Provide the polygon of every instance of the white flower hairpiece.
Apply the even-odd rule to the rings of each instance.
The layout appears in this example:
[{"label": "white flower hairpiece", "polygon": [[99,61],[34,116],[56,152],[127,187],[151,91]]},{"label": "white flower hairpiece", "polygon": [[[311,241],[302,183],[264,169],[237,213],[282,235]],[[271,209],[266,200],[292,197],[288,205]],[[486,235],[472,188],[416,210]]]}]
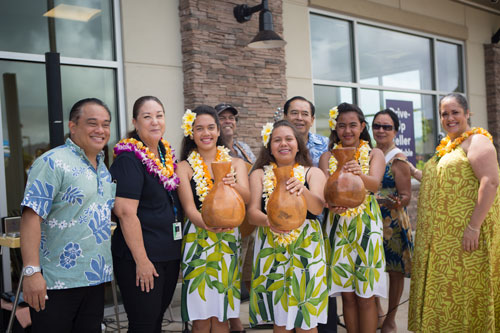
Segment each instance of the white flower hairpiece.
[{"label": "white flower hairpiece", "polygon": [[272,133],[274,124],[270,122],[267,122],[263,127],[262,132],[261,130],[262,139],[264,147],[268,148],[267,147],[271,134]]},{"label": "white flower hairpiece", "polygon": [[193,124],[196,118],[196,113],[192,112],[190,109],[186,109],[182,119],[183,123],[181,127],[184,131],[184,136],[192,136],[193,132]]},{"label": "white flower hairpiece", "polygon": [[331,130],[335,130],[336,124],[337,121],[336,121],[338,114],[338,108],[337,106],[329,110],[329,126]]}]

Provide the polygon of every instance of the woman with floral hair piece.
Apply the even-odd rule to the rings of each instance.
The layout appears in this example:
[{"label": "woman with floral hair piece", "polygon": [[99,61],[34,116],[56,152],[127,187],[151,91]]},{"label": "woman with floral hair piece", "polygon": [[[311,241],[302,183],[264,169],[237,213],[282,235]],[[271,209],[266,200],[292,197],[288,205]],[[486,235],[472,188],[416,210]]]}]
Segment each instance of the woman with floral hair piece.
[{"label": "woman with floral hair piece", "polygon": [[[375,332],[378,323],[375,296],[386,297],[387,293],[384,251],[382,233],[383,227],[380,209],[373,193],[377,192],[382,180],[385,168],[384,156],[381,150],[376,148],[372,149],[365,119],[361,109],[354,104],[343,103],[330,111],[330,125],[331,131],[329,148],[353,147],[357,148],[355,159],[346,163],[344,167],[344,172],[350,172],[361,177],[367,192],[364,202],[360,206],[353,208],[332,206],[324,226],[328,238],[325,243],[328,255],[328,283],[330,294],[334,296],[341,294],[343,302],[343,312],[347,330],[351,332]],[[327,151],[321,156],[319,165],[328,177],[337,170],[337,161],[331,151]]]},{"label": "woman with floral hair piece", "polygon": [[[161,326],[164,314],[171,301],[178,280],[181,253],[180,222],[183,218],[176,190],[180,180],[175,172],[176,164],[175,156],[168,142],[162,138],[165,128],[165,113],[163,105],[158,98],[151,96],[143,96],[133,104],[133,122],[135,129],[132,133],[131,137],[120,141],[114,148],[116,158],[110,169],[111,174],[117,185],[116,199],[114,212],[118,218],[118,226],[112,238],[112,250],[115,276],[120,289],[129,324],[128,332],[161,332]],[[179,234],[175,233],[175,227],[179,227]]]},{"label": "woman with floral hair piece", "polygon": [[243,160],[229,156],[229,149],[224,146],[220,133],[220,125],[215,109],[202,104],[192,111],[186,110],[183,119],[184,138],[182,144],[181,156],[182,162],[179,163],[178,174],[181,181],[179,187],[179,196],[187,218],[184,228],[182,251],[182,269],[183,277],[181,307],[182,321],[193,321],[193,332],[229,332],[228,319],[239,317],[240,297],[240,276],[238,249],[241,239],[239,228],[231,229],[213,228],[206,226],[200,211],[204,200],[213,185],[212,162],[231,161],[233,171],[223,178],[224,183],[233,187],[247,204],[250,196],[246,166]]},{"label": "woman with floral hair piece", "polygon": [[447,133],[436,149],[436,153],[424,166],[418,202],[417,227],[411,276],[409,312],[409,330],[421,332],[500,332],[500,214],[499,169],[496,151],[490,133],[479,127],[471,128],[469,124],[470,112],[467,101],[461,94],[453,93],[442,98],[439,104],[439,114],[442,127]]},{"label": "woman with floral hair piece", "polygon": [[[324,204],[323,193],[325,178],[322,171],[312,165],[307,148],[293,125],[284,119],[273,124],[269,122],[262,131],[264,145],[250,175],[251,199],[248,211],[251,223],[258,225],[254,249],[254,263],[250,296],[250,326],[268,322],[274,323],[274,332],[308,332],[317,332],[317,323],[326,323],[327,317],[328,291],[326,281],[324,242],[320,223],[315,216],[321,213]],[[291,194],[304,195],[308,210],[306,219],[300,227],[289,232],[278,230],[270,225],[266,212],[268,200],[276,185],[273,168],[293,165],[293,174],[287,182],[287,189]]]}]

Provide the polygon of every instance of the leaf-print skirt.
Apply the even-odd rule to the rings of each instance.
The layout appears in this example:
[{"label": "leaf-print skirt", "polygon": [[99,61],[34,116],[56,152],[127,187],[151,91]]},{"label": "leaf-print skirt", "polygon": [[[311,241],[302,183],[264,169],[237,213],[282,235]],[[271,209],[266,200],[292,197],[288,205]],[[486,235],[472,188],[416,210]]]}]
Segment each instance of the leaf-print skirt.
[{"label": "leaf-print skirt", "polygon": [[181,297],[181,313],[183,321],[201,320],[216,316],[220,322],[233,318],[238,318],[240,309],[240,276],[239,259],[240,233],[238,228],[222,233],[214,233],[197,227],[188,220],[185,225],[182,247],[182,262],[181,266],[183,278]]},{"label": "leaf-print skirt", "polygon": [[287,331],[296,328],[308,329],[316,327],[318,323],[326,323],[327,319],[328,292],[326,284],[326,259],[324,247],[324,241],[320,224],[317,220],[305,220],[300,234],[295,242],[285,247],[275,242],[273,235],[268,227],[258,227],[254,250],[254,262],[250,295],[250,326],[272,322],[278,326],[286,326]]},{"label": "leaf-print skirt", "polygon": [[353,217],[341,216],[329,212],[325,229],[328,238],[325,242],[328,264],[328,287],[331,295],[336,296],[343,292],[355,292],[359,297],[367,298],[374,296],[387,297],[387,276],[384,269],[386,265],[383,244],[383,226],[381,213],[378,204],[373,195],[370,195],[370,200],[362,214]]}]

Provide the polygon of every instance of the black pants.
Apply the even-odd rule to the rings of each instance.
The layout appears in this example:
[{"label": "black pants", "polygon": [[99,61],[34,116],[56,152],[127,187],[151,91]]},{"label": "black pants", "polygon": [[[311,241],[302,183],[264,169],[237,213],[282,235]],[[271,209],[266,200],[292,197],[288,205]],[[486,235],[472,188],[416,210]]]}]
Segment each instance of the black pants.
[{"label": "black pants", "polygon": [[337,331],[338,317],[337,312],[337,308],[336,297],[329,297],[328,306],[328,316],[327,323],[325,324],[318,324],[318,333],[336,333]]},{"label": "black pants", "polygon": [[154,279],[154,288],[148,293],[141,291],[140,286],[136,287],[136,266],[134,260],[126,260],[114,257],[113,259],[115,276],[121,293],[125,310],[127,314],[129,324],[128,333],[138,332],[142,333],[157,332],[161,332],[161,327],[164,314],[172,299],[176,286],[179,274],[180,264],[180,260],[176,260],[165,262],[157,262],[153,263],[159,276]]},{"label": "black pants", "polygon": [[37,312],[31,307],[30,312],[32,323],[31,333],[44,333],[48,332],[55,333],[66,333],[70,332],[75,333],[96,333],[101,332],[101,324],[103,319],[104,309],[104,283],[97,286],[76,288],[57,290],[47,290],[48,299],[44,310]]}]

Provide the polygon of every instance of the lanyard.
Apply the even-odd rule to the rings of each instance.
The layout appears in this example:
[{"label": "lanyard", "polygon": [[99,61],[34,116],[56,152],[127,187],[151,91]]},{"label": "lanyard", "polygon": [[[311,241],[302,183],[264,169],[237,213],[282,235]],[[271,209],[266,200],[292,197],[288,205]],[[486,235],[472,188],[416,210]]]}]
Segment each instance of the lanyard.
[{"label": "lanyard", "polygon": [[[167,191],[170,199],[173,210],[175,221],[176,222],[178,222],[178,212],[174,198],[172,193],[170,192],[172,191]],[[158,146],[158,152],[160,156],[161,163],[166,167],[166,164],[164,156],[160,146]]]}]

